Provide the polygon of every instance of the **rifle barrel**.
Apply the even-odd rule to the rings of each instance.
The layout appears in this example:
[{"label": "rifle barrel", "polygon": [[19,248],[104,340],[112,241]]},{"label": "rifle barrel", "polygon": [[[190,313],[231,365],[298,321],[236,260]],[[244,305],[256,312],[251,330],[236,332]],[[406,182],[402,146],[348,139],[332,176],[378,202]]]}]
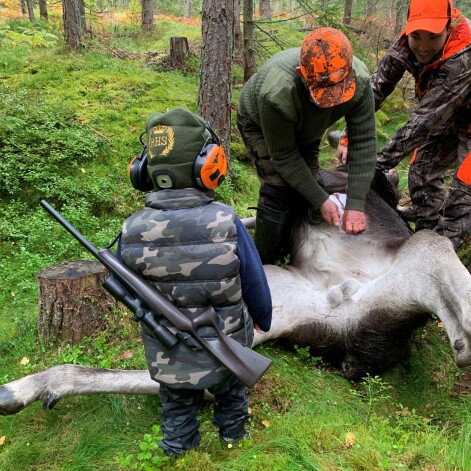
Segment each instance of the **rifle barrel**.
[{"label": "rifle barrel", "polygon": [[[98,249],[80,234],[68,221],[63,218],[61,214],[56,211],[48,202],[44,200],[40,200],[40,205],[50,214],[70,233],[93,255],[101,262],[103,261],[99,258]],[[106,268],[110,268],[107,265]]]}]

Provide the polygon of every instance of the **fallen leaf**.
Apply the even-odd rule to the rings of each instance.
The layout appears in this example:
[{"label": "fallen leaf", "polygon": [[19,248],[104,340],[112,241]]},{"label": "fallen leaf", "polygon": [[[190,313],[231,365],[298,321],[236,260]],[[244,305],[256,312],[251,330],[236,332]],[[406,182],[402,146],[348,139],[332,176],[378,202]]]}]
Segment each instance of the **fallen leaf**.
[{"label": "fallen leaf", "polygon": [[345,438],[345,448],[349,449],[353,447],[355,445],[356,441],[356,437],[351,432],[347,432]]},{"label": "fallen leaf", "polygon": [[133,357],[133,352],[129,350],[127,350],[117,358],[118,362],[120,360],[126,359],[129,359]]},{"label": "fallen leaf", "polygon": [[86,173],[86,170],[83,168],[79,169],[83,172],[81,173]]},{"label": "fallen leaf", "polygon": [[11,294],[14,298],[16,295],[16,291],[11,291]]},{"label": "fallen leaf", "polygon": [[6,437],[7,436],[1,436],[0,439],[0,446],[2,446],[4,444]]},{"label": "fallen leaf", "polygon": [[268,420],[267,419],[263,419],[261,423],[266,427],[269,427],[270,425]]},{"label": "fallen leaf", "polygon": [[137,129],[134,125],[130,130],[131,133],[135,133],[137,130]]},{"label": "fallen leaf", "polygon": [[26,357],[23,357],[20,362],[20,364],[24,366],[28,364],[30,360]]}]

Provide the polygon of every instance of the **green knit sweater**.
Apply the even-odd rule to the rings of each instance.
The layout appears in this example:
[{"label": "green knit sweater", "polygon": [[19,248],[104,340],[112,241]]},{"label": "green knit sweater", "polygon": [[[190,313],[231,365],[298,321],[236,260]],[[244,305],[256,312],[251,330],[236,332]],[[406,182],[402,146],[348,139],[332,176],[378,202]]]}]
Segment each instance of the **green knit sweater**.
[{"label": "green knit sweater", "polygon": [[257,125],[261,130],[268,149],[271,162],[278,173],[316,208],[320,207],[328,197],[312,175],[302,156],[302,149],[307,149],[315,140],[320,139],[328,128],[341,118],[345,117],[349,134],[348,175],[348,183],[346,209],[364,211],[365,200],[374,171],[376,158],[376,136],[373,95],[369,84],[369,73],[363,62],[354,57],[354,67],[356,82],[356,91],[354,97],[346,103],[329,108],[320,108],[311,102],[308,90],[302,83],[295,68],[299,65],[300,48],[294,48],[276,54],[264,64],[261,68],[244,86],[241,92],[239,103],[239,113]]}]

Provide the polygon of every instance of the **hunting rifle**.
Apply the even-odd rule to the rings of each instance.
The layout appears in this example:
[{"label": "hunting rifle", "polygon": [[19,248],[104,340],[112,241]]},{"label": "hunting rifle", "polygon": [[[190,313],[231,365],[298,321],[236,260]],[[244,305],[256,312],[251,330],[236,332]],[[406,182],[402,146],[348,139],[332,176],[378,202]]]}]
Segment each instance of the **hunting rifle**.
[{"label": "hunting rifle", "polygon": [[[117,258],[108,248],[98,249],[85,238],[45,200],[41,200],[40,205],[52,216],[90,252],[96,259],[110,271],[111,276],[106,279],[103,286],[113,297],[124,304],[134,314],[133,319],[144,324],[161,343],[169,350],[180,340],[185,341],[190,335],[206,350],[228,369],[244,384],[249,387],[253,386],[265,372],[271,364],[271,360],[244,346],[221,331],[219,327],[218,316],[214,309],[210,306],[195,318],[190,319],[162,294]],[[199,327],[213,327],[215,333],[214,337],[203,337],[198,334]],[[179,332],[175,335],[157,320],[161,316],[165,317]]]}]

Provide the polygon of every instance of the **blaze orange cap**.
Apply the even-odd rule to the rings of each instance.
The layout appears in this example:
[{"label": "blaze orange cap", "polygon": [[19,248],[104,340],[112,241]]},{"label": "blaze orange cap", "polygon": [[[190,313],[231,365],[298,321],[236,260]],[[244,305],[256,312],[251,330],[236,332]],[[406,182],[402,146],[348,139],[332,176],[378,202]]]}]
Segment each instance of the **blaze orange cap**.
[{"label": "blaze orange cap", "polygon": [[321,108],[328,108],[345,102],[352,98],[356,89],[355,77],[352,64],[353,56],[351,45],[347,37],[340,31],[333,28],[323,27],[315,30],[307,35],[301,46],[299,72],[310,92],[312,101]]},{"label": "blaze orange cap", "polygon": [[435,33],[439,33],[444,30],[451,16],[451,4],[450,0],[411,0],[409,8],[408,17],[404,33],[408,35],[413,32],[419,30],[423,30]]}]

